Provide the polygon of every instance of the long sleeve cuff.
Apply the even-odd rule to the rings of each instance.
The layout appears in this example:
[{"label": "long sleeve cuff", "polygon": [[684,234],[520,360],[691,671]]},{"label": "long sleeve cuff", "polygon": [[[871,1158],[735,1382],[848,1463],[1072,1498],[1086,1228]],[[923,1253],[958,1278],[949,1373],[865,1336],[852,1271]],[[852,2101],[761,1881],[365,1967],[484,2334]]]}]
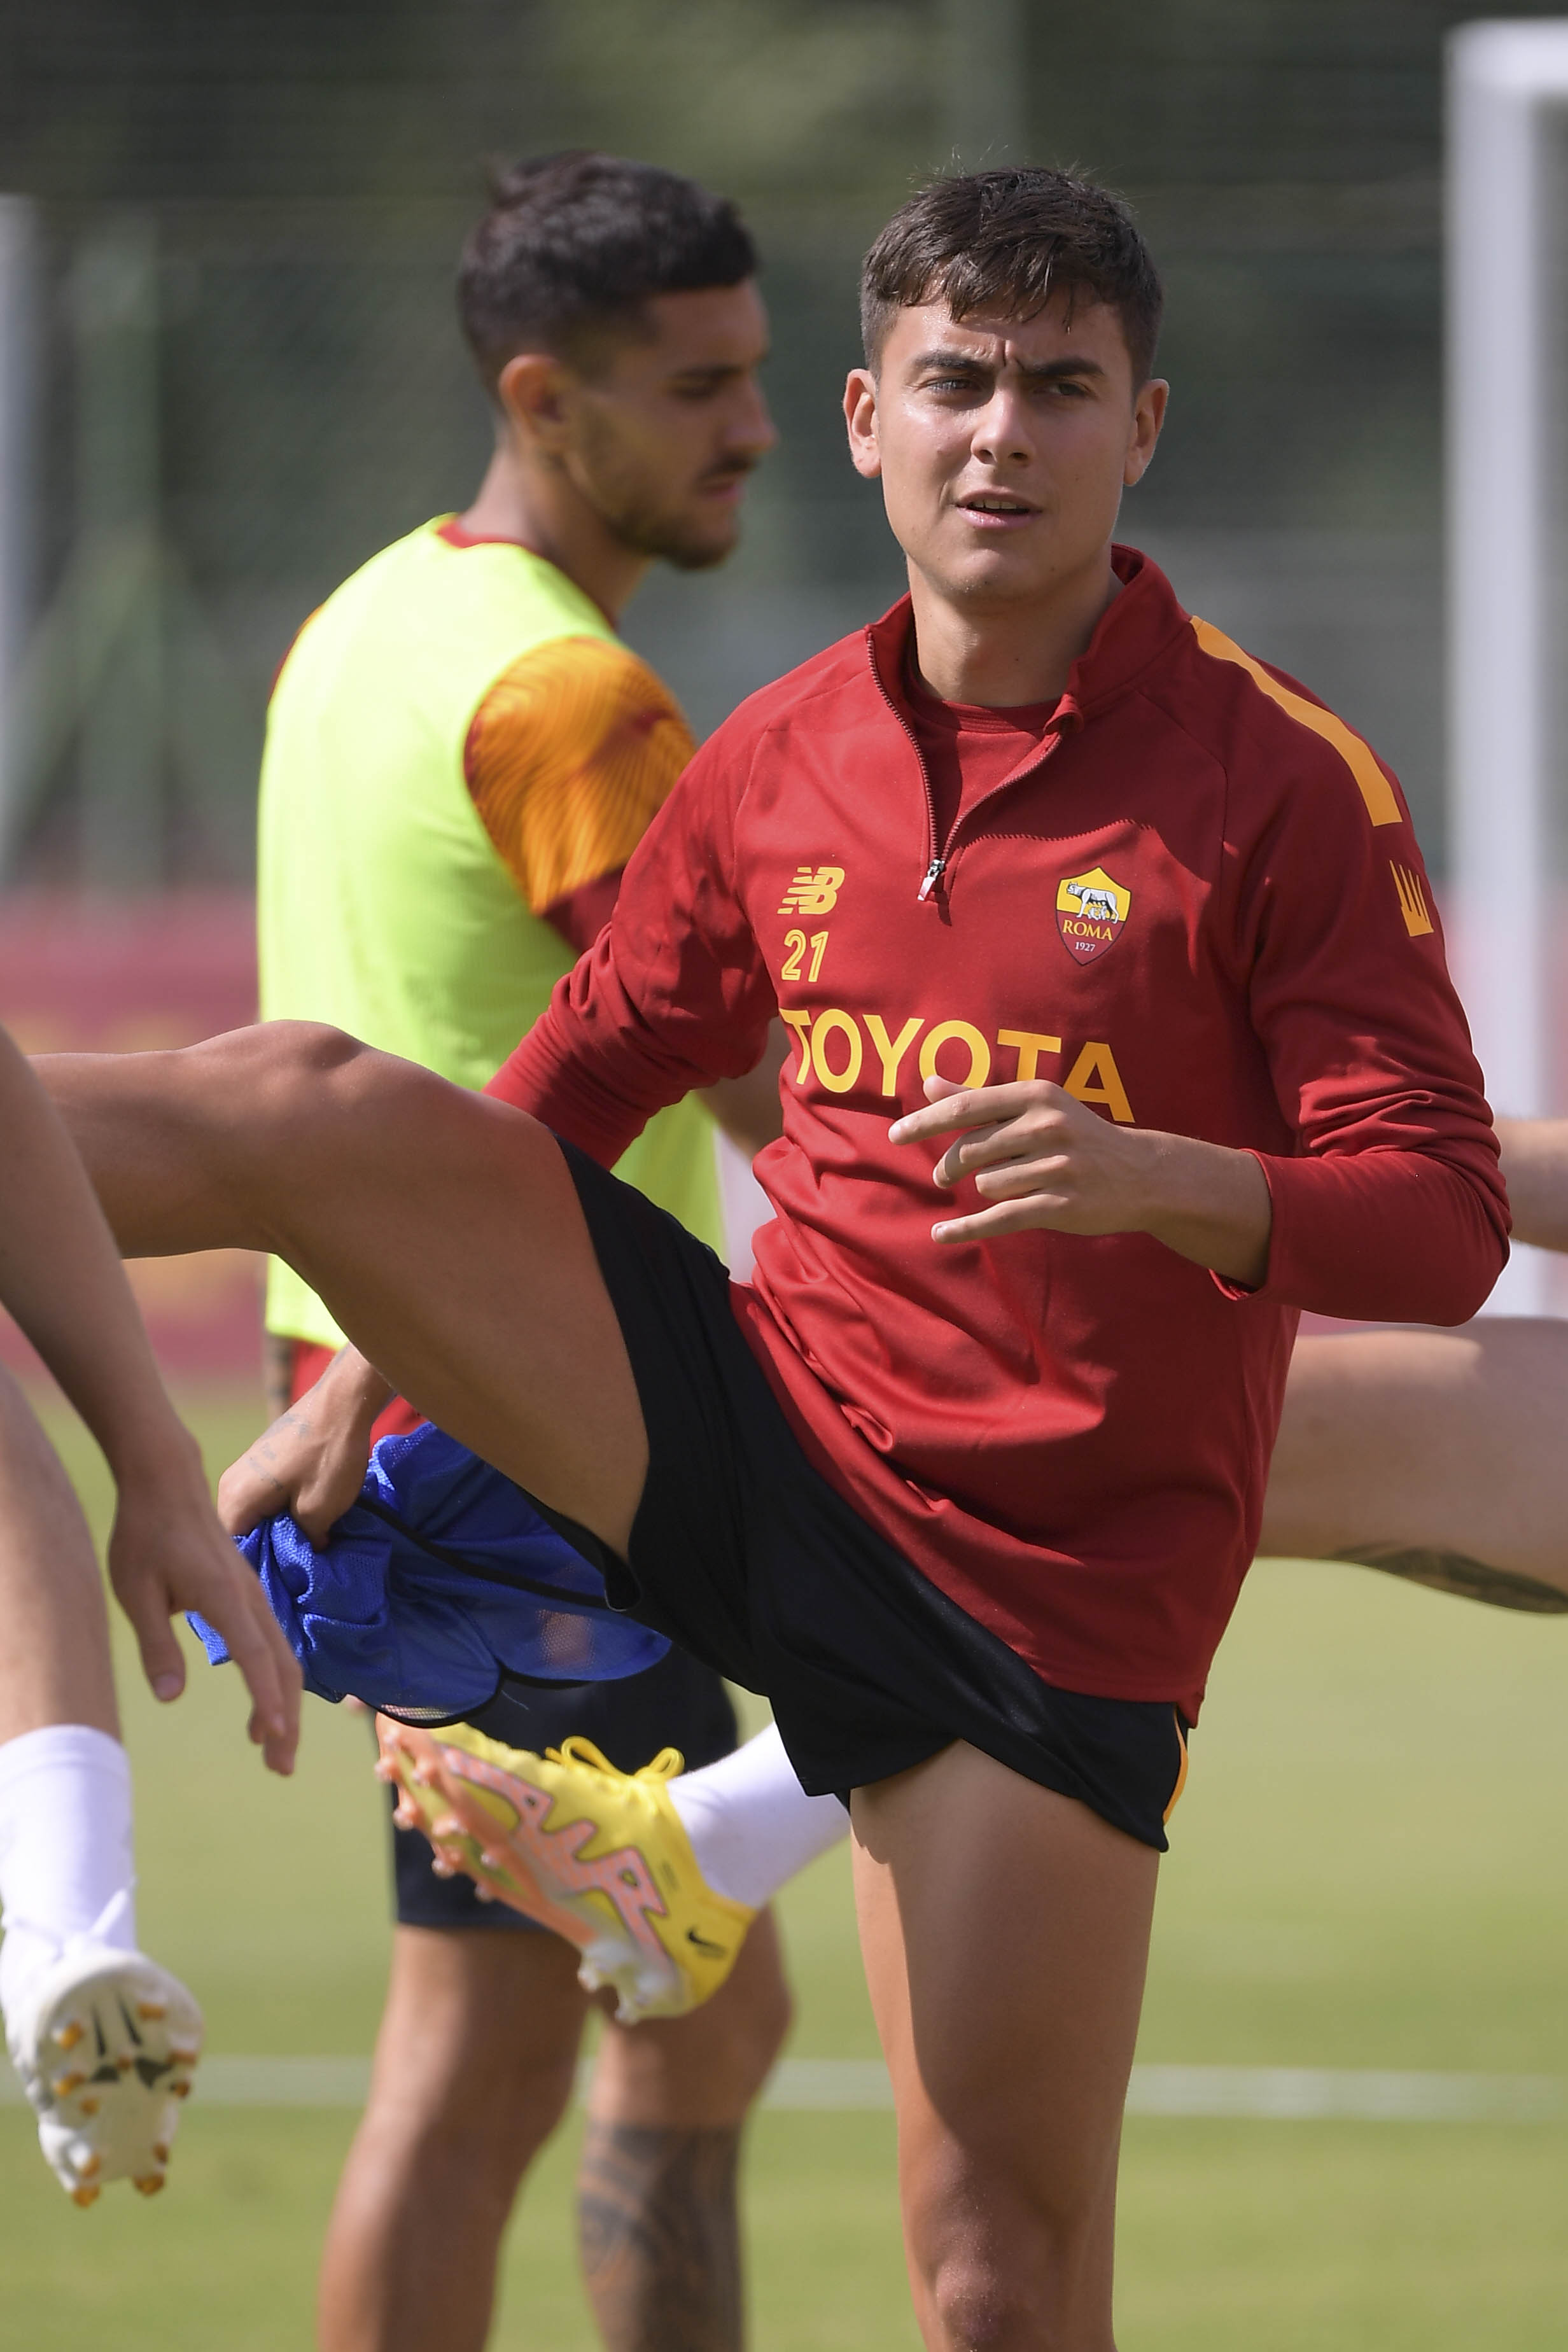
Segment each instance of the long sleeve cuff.
[{"label": "long sleeve cuff", "polygon": [[552,1066],[554,1057],[534,1041],[534,1033],[519,1046],[485,1087],[484,1093],[525,1110],[605,1167],[612,1169],[642,1130],[650,1113],[638,1114],[595,1083],[580,1068]]},{"label": "long sleeve cuff", "polygon": [[1273,1208],[1268,1278],[1252,1293],[1221,1280],[1227,1296],[1258,1297],[1341,1319],[1456,1325],[1469,1319],[1483,1305],[1509,1256],[1505,1223],[1497,1202],[1452,1164],[1422,1152],[1392,1150],[1289,1159],[1255,1152],[1269,1188]]}]

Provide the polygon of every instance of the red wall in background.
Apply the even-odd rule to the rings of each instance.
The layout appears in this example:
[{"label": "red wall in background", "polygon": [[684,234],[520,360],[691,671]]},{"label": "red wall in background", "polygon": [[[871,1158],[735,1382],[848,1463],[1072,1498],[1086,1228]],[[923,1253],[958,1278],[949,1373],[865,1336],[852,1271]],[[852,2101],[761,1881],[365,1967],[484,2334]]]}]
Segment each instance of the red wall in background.
[{"label": "red wall in background", "polygon": [[[26,1051],[80,1050],[133,1051],[190,1043],[255,1020],[257,982],[253,900],[247,892],[195,892],[140,900],[22,894],[0,899],[0,1019]],[[161,1360],[174,1376],[259,1376],[261,1260],[237,1251],[133,1263],[131,1276]],[[10,1321],[0,1316],[0,1359],[19,1370],[38,1370],[37,1359]]]}]

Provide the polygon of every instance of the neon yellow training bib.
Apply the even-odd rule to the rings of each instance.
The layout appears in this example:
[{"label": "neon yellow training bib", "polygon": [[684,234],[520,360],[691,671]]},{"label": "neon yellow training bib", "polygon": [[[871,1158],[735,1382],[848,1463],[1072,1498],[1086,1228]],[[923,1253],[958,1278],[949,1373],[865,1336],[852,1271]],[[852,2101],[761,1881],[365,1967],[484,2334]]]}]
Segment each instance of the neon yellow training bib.
[{"label": "neon yellow training bib", "polygon": [[[340,587],[302,629],[272,694],[261,776],[258,878],[261,1017],[323,1021],[470,1087],[482,1087],[543,1010],[552,988],[574,960],[561,934],[526,904],[477,812],[465,774],[463,751],[476,712],[502,672],[537,646],[566,637],[619,644],[603,614],[555,565],[511,543],[450,544],[434,521],[384,550]],[[722,1254],[723,1241],[710,1118],[691,1098],[658,1115],[616,1171]],[[336,1347],[343,1337],[321,1301],[289,1266],[271,1262],[265,1318],[271,1332]]]}]

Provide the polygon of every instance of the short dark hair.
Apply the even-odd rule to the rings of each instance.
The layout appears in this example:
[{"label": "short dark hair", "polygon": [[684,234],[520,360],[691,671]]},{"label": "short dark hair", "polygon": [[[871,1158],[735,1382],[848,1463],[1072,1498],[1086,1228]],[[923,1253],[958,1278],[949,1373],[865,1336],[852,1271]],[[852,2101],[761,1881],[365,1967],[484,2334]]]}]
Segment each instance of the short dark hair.
[{"label": "short dark hair", "polygon": [[1023,316],[1034,316],[1058,292],[1103,303],[1118,312],[1138,387],[1152,373],[1164,297],[1158,270],[1127,205],[1106,190],[1046,167],[1021,167],[938,178],[907,202],[882,230],[865,258],[861,284],[861,324],[867,364],[875,367],[898,310],[942,298],[958,319],[1001,301]]},{"label": "short dark hair", "polygon": [[589,363],[606,333],[637,333],[647,300],[658,294],[737,285],[757,272],[757,253],[734,205],[691,181],[659,168],[596,152],[574,149],[523,162],[496,177],[490,207],[466,241],[458,274],[458,304],[461,326],[487,385],[492,391],[503,365],[521,352],[542,349]]}]

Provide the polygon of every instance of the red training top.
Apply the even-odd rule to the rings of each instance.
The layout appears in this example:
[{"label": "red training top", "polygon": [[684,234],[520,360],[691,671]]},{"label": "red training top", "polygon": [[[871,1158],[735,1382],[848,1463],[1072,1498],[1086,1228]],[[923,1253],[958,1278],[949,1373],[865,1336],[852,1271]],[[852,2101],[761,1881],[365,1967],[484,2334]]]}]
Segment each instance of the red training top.
[{"label": "red training top", "polygon": [[[1151,561],[1118,548],[1118,594],[1035,743],[1016,731],[1013,768],[938,819],[909,703],[909,602],[747,700],[697,756],[629,862],[613,919],[490,1087],[610,1165],[660,1105],[756,1064],[776,1003],[798,1045],[783,1081],[784,1134],[756,1162],[777,1216],[756,1235],[754,1283],[733,1290],[734,1309],[813,1465],[926,1575],[1055,1684],[1086,1693],[1178,1702],[1191,1717],[1253,1550],[1299,1308],[1353,1318],[1458,1323],[1480,1307],[1506,1256],[1507,1210],[1495,1139],[1410,823],[1396,784],[1358,736],[1300,688],[1184,612]],[[1273,1195],[1268,1280],[1249,1297],[1142,1234],[1085,1238],[1038,1230],[956,1247],[931,1240],[932,1220],[978,1199],[931,1186],[937,1147],[894,1147],[887,1133],[932,1070],[972,1085],[1045,1076],[1111,1118],[1254,1150]]]}]

